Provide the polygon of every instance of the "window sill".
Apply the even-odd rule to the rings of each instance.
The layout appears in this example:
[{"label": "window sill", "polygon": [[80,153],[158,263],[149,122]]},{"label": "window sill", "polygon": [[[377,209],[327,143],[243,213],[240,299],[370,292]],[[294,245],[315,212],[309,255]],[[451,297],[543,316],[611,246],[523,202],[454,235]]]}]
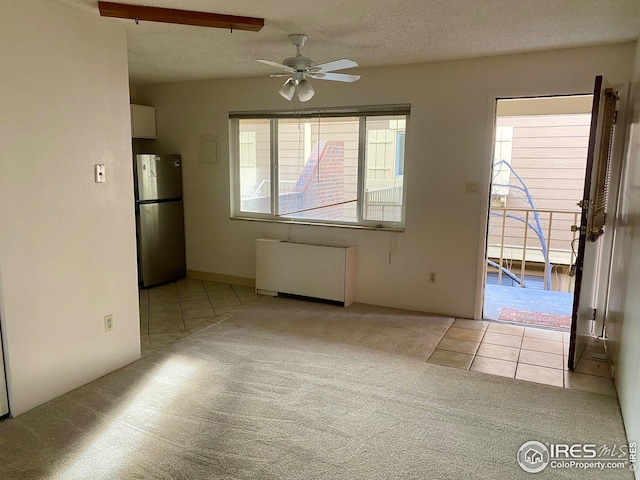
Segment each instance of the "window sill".
[{"label": "window sill", "polygon": [[400,233],[405,233],[405,227],[370,226],[368,225],[344,224],[307,221],[303,221],[282,220],[267,218],[259,218],[235,216],[231,216],[230,220],[236,220],[257,222],[276,223],[290,225],[318,226],[325,227],[342,228],[360,230],[367,230],[382,231]]}]

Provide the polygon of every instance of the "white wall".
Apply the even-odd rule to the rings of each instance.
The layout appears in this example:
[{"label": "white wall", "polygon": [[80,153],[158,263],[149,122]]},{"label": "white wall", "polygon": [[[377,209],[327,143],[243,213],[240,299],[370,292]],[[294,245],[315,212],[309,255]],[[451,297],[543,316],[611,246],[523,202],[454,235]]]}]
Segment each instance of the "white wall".
[{"label": "white wall", "polygon": [[[354,84],[315,81],[316,95],[308,107],[405,103],[412,103],[412,109],[406,148],[407,209],[406,232],[395,234],[396,249],[389,264],[389,251],[393,233],[313,226],[293,226],[290,233],[293,240],[337,243],[357,246],[356,301],[466,317],[473,317],[480,238],[484,223],[480,212],[487,199],[479,195],[465,195],[465,181],[489,181],[492,125],[489,120],[489,95],[496,91],[516,95],[520,93],[590,93],[595,74],[604,74],[613,82],[628,81],[631,77],[635,44],[617,45],[448,62],[381,68],[361,69],[362,79]],[[188,269],[246,277],[255,277],[254,239],[261,237],[287,237],[289,226],[229,219],[228,112],[240,110],[290,109],[292,105],[277,94],[282,81],[266,77],[192,82],[137,87],[138,101],[156,106],[159,151],[176,151],[184,156],[184,172]],[[213,167],[197,161],[198,135],[218,135],[221,165]],[[427,283],[429,270],[437,271],[438,284]]]},{"label": "white wall", "polygon": [[635,69],[633,89],[631,98],[632,112],[629,116],[631,121],[627,143],[627,147],[617,219],[614,245],[610,299],[606,327],[608,352],[615,366],[615,381],[627,433],[629,440],[640,443],[640,299],[639,290],[640,280],[640,45],[636,51]]},{"label": "white wall", "polygon": [[[0,310],[12,414],[17,415],[129,363],[140,357],[133,198],[126,35],[122,25],[57,3],[34,0],[3,0],[0,4],[0,192]],[[93,182],[93,165],[106,164],[107,184]],[[114,314],[115,330],[104,333],[103,316]]]}]

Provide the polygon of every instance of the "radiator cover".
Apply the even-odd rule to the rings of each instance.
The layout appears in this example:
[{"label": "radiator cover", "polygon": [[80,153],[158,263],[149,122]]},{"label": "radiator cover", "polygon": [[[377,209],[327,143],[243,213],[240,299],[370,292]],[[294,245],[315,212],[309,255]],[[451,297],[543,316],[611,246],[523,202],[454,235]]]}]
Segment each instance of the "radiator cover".
[{"label": "radiator cover", "polygon": [[257,239],[256,244],[256,291],[261,294],[274,295],[284,293],[334,301],[342,303],[346,307],[355,301],[355,247],[328,246],[294,242],[272,239]]}]

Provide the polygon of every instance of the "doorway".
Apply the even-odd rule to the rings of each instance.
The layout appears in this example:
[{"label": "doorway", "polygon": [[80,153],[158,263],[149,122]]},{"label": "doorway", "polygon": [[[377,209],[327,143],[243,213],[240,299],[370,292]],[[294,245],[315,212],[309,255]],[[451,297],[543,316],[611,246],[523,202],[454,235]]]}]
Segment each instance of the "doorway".
[{"label": "doorway", "polygon": [[575,288],[575,274],[579,232],[574,226],[580,225],[581,209],[578,204],[583,197],[592,110],[593,95],[562,96],[497,99],[494,122],[495,139],[490,191],[487,242],[485,251],[486,271],[484,278],[483,319],[570,331]]}]

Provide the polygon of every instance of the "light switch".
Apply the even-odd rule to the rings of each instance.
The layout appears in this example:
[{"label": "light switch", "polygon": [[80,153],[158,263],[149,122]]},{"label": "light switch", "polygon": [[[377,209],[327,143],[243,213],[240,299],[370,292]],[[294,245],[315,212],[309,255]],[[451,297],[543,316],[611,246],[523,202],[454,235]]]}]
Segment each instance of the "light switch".
[{"label": "light switch", "polygon": [[468,194],[473,194],[471,195],[479,194],[479,183],[477,182],[466,182],[465,185],[465,193]]},{"label": "light switch", "polygon": [[103,164],[96,164],[95,167],[95,183],[104,183],[106,182],[105,171],[105,165]]}]

